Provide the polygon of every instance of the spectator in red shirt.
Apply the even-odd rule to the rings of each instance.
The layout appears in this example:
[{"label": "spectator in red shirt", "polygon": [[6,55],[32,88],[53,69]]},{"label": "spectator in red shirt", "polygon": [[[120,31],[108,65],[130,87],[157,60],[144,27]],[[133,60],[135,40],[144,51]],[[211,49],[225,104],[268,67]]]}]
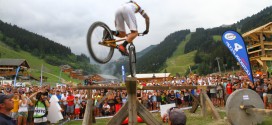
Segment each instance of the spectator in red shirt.
[{"label": "spectator in red shirt", "polygon": [[225,95],[226,93],[225,99],[225,103],[228,97],[233,91],[232,88],[233,90],[232,82],[231,84],[230,79],[228,79],[228,83],[227,83],[226,88]]},{"label": "spectator in red shirt", "polygon": [[69,121],[71,119],[73,119],[74,109],[74,101],[75,97],[73,96],[71,91],[68,91],[67,102],[67,107],[66,112],[68,116]]}]

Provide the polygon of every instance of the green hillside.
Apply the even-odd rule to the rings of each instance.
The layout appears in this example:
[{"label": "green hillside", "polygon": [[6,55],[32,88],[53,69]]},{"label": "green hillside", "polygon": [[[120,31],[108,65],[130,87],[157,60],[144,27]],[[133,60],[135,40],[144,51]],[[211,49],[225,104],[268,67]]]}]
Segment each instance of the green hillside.
[{"label": "green hillside", "polygon": [[34,56],[33,56],[29,53],[21,50],[19,51],[15,51],[8,46],[1,42],[0,43],[0,58],[13,58],[22,59],[26,59],[28,63],[30,66],[30,70],[28,70],[31,75],[36,78],[39,78],[41,74],[40,69],[41,71],[41,66],[43,63],[43,72],[44,70],[43,76],[44,76],[48,77],[47,82],[51,84],[53,84],[59,82],[59,77],[61,74],[61,78],[65,79],[65,81],[79,82],[81,82],[80,81],[69,78],[69,74],[61,73],[60,75],[60,67],[50,65],[43,60]]},{"label": "green hillside", "polygon": [[[184,75],[189,67],[190,66],[194,65],[194,58],[197,51],[193,51],[189,53],[185,54],[184,55],[184,50],[185,46],[190,39],[191,38],[191,34],[187,35],[185,40],[181,42],[181,43],[177,48],[176,50],[171,57],[167,59],[166,63],[167,67],[166,68],[167,72],[172,73],[170,74],[175,75],[177,73]],[[164,72],[164,69],[163,71],[160,72]]]}]

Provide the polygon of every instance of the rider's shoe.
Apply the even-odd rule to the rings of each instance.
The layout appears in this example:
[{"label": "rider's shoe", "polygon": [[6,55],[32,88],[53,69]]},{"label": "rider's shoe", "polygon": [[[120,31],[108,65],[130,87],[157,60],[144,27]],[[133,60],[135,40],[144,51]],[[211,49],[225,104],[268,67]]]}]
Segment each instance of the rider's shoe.
[{"label": "rider's shoe", "polygon": [[103,38],[101,39],[105,40],[109,40],[110,38],[110,34],[106,31],[108,30],[104,29],[103,34]]},{"label": "rider's shoe", "polygon": [[126,48],[121,44],[117,46],[118,50],[120,51],[123,56],[129,56],[129,53],[128,53]]}]

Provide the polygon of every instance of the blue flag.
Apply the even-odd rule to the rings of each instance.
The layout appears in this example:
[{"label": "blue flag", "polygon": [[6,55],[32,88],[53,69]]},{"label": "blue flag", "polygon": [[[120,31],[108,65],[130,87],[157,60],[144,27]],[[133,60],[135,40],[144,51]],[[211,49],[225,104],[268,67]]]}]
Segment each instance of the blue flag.
[{"label": "blue flag", "polygon": [[14,88],[16,85],[16,79],[18,75],[19,69],[20,71],[20,66],[19,66],[16,71],[16,74],[14,80]]},{"label": "blue flag", "polygon": [[222,36],[222,40],[223,42],[227,47],[236,59],[240,64],[241,66],[244,70],[251,81],[252,82],[254,82],[250,62],[248,57],[247,48],[245,44],[243,39],[240,34],[234,31],[226,31]]},{"label": "blue flag", "polygon": [[125,68],[123,64],[121,68],[122,68],[122,79],[124,83],[126,79]]}]

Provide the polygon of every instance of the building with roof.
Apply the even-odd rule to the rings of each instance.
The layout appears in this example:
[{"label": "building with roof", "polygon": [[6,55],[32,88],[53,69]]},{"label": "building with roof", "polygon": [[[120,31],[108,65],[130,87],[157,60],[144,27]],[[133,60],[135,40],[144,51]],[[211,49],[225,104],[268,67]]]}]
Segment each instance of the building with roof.
[{"label": "building with roof", "polygon": [[18,67],[20,67],[19,74],[23,76],[24,76],[28,75],[26,71],[30,68],[30,67],[26,60],[24,59],[0,59],[0,76],[5,77],[9,77],[13,78],[16,74],[16,71]]},{"label": "building with roof", "polygon": [[250,62],[253,67],[262,67],[263,70],[266,71],[270,68],[268,67],[272,67],[272,22],[269,22],[269,23],[254,29],[243,34],[242,37],[243,37],[245,42],[247,45],[248,54],[250,59]]},{"label": "building with roof", "polygon": [[[173,79],[173,76],[170,76],[170,73],[148,73],[146,74],[136,74],[136,76],[135,76],[139,82],[145,82],[154,81],[161,82],[171,80]],[[127,76],[130,77],[131,77],[131,75]]]}]

